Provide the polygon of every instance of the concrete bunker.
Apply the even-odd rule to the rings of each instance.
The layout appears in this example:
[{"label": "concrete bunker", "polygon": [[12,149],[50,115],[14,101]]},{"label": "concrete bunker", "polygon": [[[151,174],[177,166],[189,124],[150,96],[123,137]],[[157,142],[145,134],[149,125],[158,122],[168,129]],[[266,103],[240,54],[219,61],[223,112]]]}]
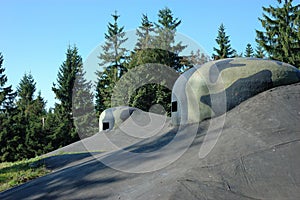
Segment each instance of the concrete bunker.
[{"label": "concrete bunker", "polygon": [[117,127],[130,117],[135,110],[139,110],[139,109],[131,107],[125,106],[119,106],[121,107],[117,107],[109,108],[105,110],[100,114],[99,121],[99,131],[107,130],[111,130]]},{"label": "concrete bunker", "polygon": [[291,65],[282,62],[270,60],[251,58],[229,58],[208,62],[200,66],[196,66],[185,72],[178,78],[173,87],[172,94],[172,111],[171,115],[173,124],[176,125],[192,123],[197,123],[205,119],[221,115],[238,105],[249,98],[259,93],[274,87],[295,83],[300,81],[300,71]]}]

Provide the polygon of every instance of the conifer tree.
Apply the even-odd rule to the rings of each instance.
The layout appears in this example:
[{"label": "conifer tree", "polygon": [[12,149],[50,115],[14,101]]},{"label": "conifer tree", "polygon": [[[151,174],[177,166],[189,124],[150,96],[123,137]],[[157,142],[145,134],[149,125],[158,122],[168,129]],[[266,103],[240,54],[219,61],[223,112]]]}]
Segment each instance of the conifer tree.
[{"label": "conifer tree", "polygon": [[37,96],[33,101],[30,107],[29,123],[28,126],[26,133],[26,143],[25,143],[30,153],[29,157],[34,157],[46,153],[50,150],[49,147],[49,136],[46,134],[45,129],[45,118],[47,117],[46,106],[46,102],[42,96],[41,97],[41,92],[39,91]]},{"label": "conifer tree", "polygon": [[17,93],[19,98],[18,103],[17,102],[18,107],[22,107],[22,109],[24,109],[32,103],[34,98],[34,94],[36,90],[36,84],[31,73],[27,74],[25,73],[19,84],[17,88]]},{"label": "conifer tree", "polygon": [[8,81],[7,77],[5,73],[5,69],[2,65],[4,60],[1,52],[0,55],[0,161],[12,161],[17,159],[14,154],[14,153],[18,146],[18,138],[17,136],[19,133],[15,118],[16,111],[15,110],[15,106],[14,102],[16,94],[12,89],[12,86],[7,86],[7,81]]},{"label": "conifer tree", "polygon": [[222,23],[219,28],[218,33],[218,37],[217,35],[216,41],[219,47],[220,48],[213,48],[216,53],[217,54],[213,54],[213,59],[218,60],[216,59],[230,58],[235,56],[235,52],[237,52],[233,49],[232,48],[230,42],[229,37],[230,36],[226,35],[225,28],[224,24]]},{"label": "conifer tree", "polygon": [[60,122],[57,116],[58,115],[54,113],[54,109],[52,108],[50,108],[47,112],[45,117],[42,118],[43,132],[45,137],[44,138],[44,148],[43,148],[45,152],[49,152],[54,150],[61,146],[57,139],[56,139],[58,135],[57,128],[58,130],[58,124],[62,123]]},{"label": "conifer tree", "polygon": [[16,110],[13,110],[8,113],[6,112],[5,114],[1,113],[0,122],[0,148],[1,152],[0,157],[1,161],[14,161],[23,159],[24,145],[24,140],[22,137],[23,135],[22,130],[20,127],[18,116]]},{"label": "conifer tree", "polygon": [[85,77],[86,72],[84,71],[83,66],[80,66],[76,75],[75,86],[74,84],[73,93],[73,105],[72,109],[73,111],[74,121],[76,128],[77,131],[80,136],[81,139],[90,136],[94,134],[98,131],[98,127],[97,118],[95,113],[95,109],[93,101],[94,96],[93,95],[91,89],[92,91],[93,86],[91,82],[92,81],[87,81]]},{"label": "conifer tree", "polygon": [[42,97],[40,91],[36,99],[34,95],[36,88],[36,83],[33,77],[30,73],[24,75],[19,84],[17,88],[18,99],[17,104],[17,108],[18,112],[16,116],[18,120],[18,124],[20,132],[19,137],[19,144],[22,145],[22,152],[17,151],[15,154],[20,154],[20,157],[25,158],[31,158],[46,152],[44,148],[47,142],[43,130],[43,119],[46,115],[45,107],[46,103]]},{"label": "conifer tree", "polygon": [[258,58],[265,58],[265,54],[263,49],[259,44],[256,48],[255,53],[255,57]]},{"label": "conifer tree", "polygon": [[54,112],[58,123],[52,137],[54,149],[59,147],[64,146],[78,140],[79,138],[78,134],[76,133],[73,119],[72,108],[72,104],[73,90],[76,78],[76,73],[77,75],[79,69],[82,65],[82,59],[78,52],[77,46],[71,47],[69,45],[66,55],[66,59],[63,63],[59,69],[57,77],[57,83],[53,85],[52,89],[55,94],[56,99],[60,102],[55,104]]},{"label": "conifer tree", "polygon": [[247,57],[253,57],[254,53],[253,49],[250,43],[248,43],[246,47],[244,56]]},{"label": "conifer tree", "polygon": [[105,34],[105,39],[106,39],[105,43],[102,47],[102,51],[98,57],[102,62],[98,64],[103,68],[103,71],[97,71],[96,74],[98,78],[97,82],[96,91],[96,108],[98,115],[105,109],[111,107],[111,97],[113,89],[116,83],[120,78],[126,71],[126,67],[125,66],[127,49],[122,46],[126,42],[127,38],[125,37],[124,26],[119,27],[118,20],[120,16],[116,12],[112,15],[113,19],[113,23],[108,23],[108,30]]},{"label": "conifer tree", "polygon": [[181,42],[175,44],[175,39],[177,27],[181,24],[181,20],[178,20],[180,19],[174,17],[172,11],[167,7],[158,11],[158,23],[155,23],[155,32],[157,36],[154,38],[154,42],[155,48],[158,48],[172,52],[176,54],[179,54],[182,50],[186,48],[186,46],[181,44],[183,43]]},{"label": "conifer tree", "polygon": [[[19,136],[18,134],[19,139],[18,141],[19,145],[19,149],[21,149],[23,158],[27,158],[32,156],[33,152],[27,148],[27,146],[30,141],[29,137],[30,133],[27,136],[30,120],[31,116],[30,109],[33,102],[34,94],[34,93],[36,89],[36,84],[31,74],[27,74],[25,73],[19,84],[17,88],[17,94],[18,98],[17,105],[18,114],[16,116],[17,121],[19,130]],[[21,154],[21,151],[17,151],[13,153],[16,155]]]},{"label": "conifer tree", "polygon": [[[181,23],[181,21],[174,17],[172,12],[169,8],[165,8],[158,11],[158,21],[152,29],[152,24],[145,14],[144,16],[143,14],[141,26],[137,30],[138,41],[136,45],[135,51],[131,53],[130,60],[127,66],[128,70],[140,66],[148,66],[147,64],[151,63],[153,65],[162,65],[170,67],[174,69],[178,72],[182,72],[184,68],[182,61],[182,57],[178,55],[185,47],[181,42],[175,43],[176,30]],[[167,112],[170,113],[170,105],[171,91],[163,86],[164,83],[172,80],[162,80],[161,84],[149,84],[145,85],[133,92],[129,100],[126,96],[130,106],[137,107],[143,110],[148,111],[155,104],[161,104]],[[138,80],[133,80],[130,82],[139,82],[139,77],[132,77]],[[124,90],[130,90],[130,86],[124,85]],[[149,74],[143,74],[145,81]]]},{"label": "conifer tree", "polygon": [[271,5],[268,7],[263,7],[264,12],[262,18],[258,18],[265,30],[265,31],[256,30],[257,36],[256,40],[259,44],[266,51],[270,58],[288,63],[298,67],[300,66],[300,47],[299,26],[300,4],[293,5],[293,0],[277,0],[280,6],[276,7]]},{"label": "conifer tree", "polygon": [[200,50],[199,48],[196,52],[192,51],[191,51],[190,55],[187,59],[187,64],[184,65],[191,65],[190,67],[197,65],[201,65],[210,60],[210,58],[206,55],[200,51]]},{"label": "conifer tree", "polygon": [[2,53],[0,53],[0,112],[4,112],[9,111],[12,107],[13,109],[13,102],[15,98],[16,94],[16,93],[13,92],[11,84],[10,86],[6,86],[7,80],[8,80],[6,75],[4,74],[5,70],[5,69],[2,65],[4,60],[3,57]]},{"label": "conifer tree", "polygon": [[149,48],[153,48],[153,43],[152,45],[153,39],[153,34],[154,30],[153,23],[149,20],[147,15],[143,14],[142,16],[142,20],[141,24],[136,31],[136,34],[138,38],[137,41],[136,45],[135,50],[140,50]]}]

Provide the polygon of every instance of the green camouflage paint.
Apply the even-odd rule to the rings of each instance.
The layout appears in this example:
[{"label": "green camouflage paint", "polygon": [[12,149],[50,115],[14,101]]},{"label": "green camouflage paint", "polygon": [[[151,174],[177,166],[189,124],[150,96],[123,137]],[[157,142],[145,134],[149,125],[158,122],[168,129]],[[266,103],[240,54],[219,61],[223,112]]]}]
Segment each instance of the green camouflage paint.
[{"label": "green camouflage paint", "polygon": [[197,123],[205,119],[221,115],[228,111],[247,99],[259,93],[274,87],[295,83],[300,81],[300,71],[291,65],[277,61],[252,58],[232,58],[208,62],[200,66],[197,66],[187,71],[180,76],[175,83],[172,92],[172,105],[176,104],[177,109],[172,114],[172,124],[177,125],[191,123]]}]

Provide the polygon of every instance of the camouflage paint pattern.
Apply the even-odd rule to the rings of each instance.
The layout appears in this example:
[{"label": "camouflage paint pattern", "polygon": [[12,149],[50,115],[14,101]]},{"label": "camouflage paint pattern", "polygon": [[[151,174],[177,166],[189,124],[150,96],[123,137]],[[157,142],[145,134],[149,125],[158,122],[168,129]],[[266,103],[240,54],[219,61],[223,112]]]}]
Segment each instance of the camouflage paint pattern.
[{"label": "camouflage paint pattern", "polygon": [[295,83],[300,81],[300,71],[291,65],[277,61],[252,58],[232,58],[208,62],[200,66],[197,66],[187,71],[180,76],[175,83],[172,92],[172,104],[175,108],[172,111],[172,124],[177,125],[191,123],[197,123],[205,119],[221,115],[228,111],[247,99],[259,93],[274,87]]},{"label": "camouflage paint pattern", "polygon": [[129,118],[135,110],[139,110],[136,108],[125,106],[119,106],[121,107],[117,107],[109,108],[105,110],[100,114],[99,121],[99,131],[103,131],[103,123],[108,123],[109,125],[108,129],[105,130],[111,130],[115,128],[120,126],[123,122]]}]

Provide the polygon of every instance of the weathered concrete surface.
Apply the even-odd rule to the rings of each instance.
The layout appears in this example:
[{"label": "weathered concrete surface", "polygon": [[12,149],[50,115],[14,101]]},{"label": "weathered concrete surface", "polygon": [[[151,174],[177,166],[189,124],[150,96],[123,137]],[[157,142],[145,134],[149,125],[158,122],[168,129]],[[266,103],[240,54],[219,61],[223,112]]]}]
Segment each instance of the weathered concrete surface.
[{"label": "weathered concrete surface", "polygon": [[177,125],[190,123],[192,122],[197,123],[205,119],[218,116],[230,110],[249,98],[274,87],[292,84],[300,82],[300,71],[291,65],[278,61],[254,58],[227,58],[208,62],[202,65],[190,69],[183,73],[176,81],[172,90],[172,101],[177,109],[172,110],[172,123]]},{"label": "weathered concrete surface", "polygon": [[[118,127],[126,120],[131,116],[134,111],[137,111],[142,112],[142,111],[136,108],[125,106],[119,106],[121,107],[117,107],[109,108],[105,110],[100,114],[99,119],[99,131],[107,130],[111,130]],[[103,127],[103,123],[107,123],[107,127],[105,128]]]},{"label": "weathered concrete surface", "polygon": [[[140,162],[134,163],[119,156],[121,153],[117,151],[78,158],[77,163],[70,166],[64,165],[60,168],[56,166],[56,171],[49,175],[42,177],[10,190],[0,193],[0,199],[222,199],[300,199],[300,193],[300,103],[300,84],[277,87],[257,95],[247,100],[229,112],[227,114],[223,131],[211,152],[205,158],[199,159],[199,150],[203,141],[211,120],[207,120],[200,123],[197,135],[189,149],[177,160],[163,169],[151,172],[138,174],[122,172],[106,166],[95,158],[106,159],[110,157],[118,157],[117,162],[123,166],[147,166],[163,161],[166,155],[157,155]],[[172,141],[176,133],[176,129],[172,129],[166,125],[158,136],[128,147],[127,150],[141,153],[150,151],[155,152]],[[183,137],[181,142],[174,143],[174,154],[178,150],[182,142],[189,137]],[[188,135],[195,125],[189,125],[182,130]],[[73,144],[73,151],[78,146],[83,143]],[[132,139],[128,144],[136,143],[136,139]],[[60,162],[59,157],[52,162]]]}]

